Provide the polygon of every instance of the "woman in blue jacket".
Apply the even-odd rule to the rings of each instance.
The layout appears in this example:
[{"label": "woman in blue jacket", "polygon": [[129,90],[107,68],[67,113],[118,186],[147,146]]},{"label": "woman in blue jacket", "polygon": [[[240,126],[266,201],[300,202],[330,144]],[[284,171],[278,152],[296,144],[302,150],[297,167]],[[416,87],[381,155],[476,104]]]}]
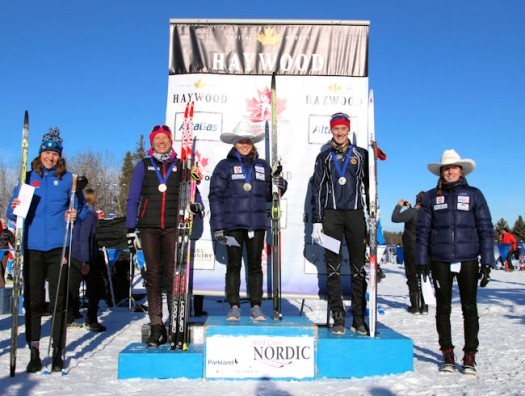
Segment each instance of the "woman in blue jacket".
[{"label": "woman in blue jacket", "polygon": [[[65,345],[64,316],[66,273],[59,275],[64,258],[61,257],[66,229],[66,219],[74,221],[77,215],[76,210],[68,211],[73,181],[72,174],[66,170],[66,163],[62,155],[62,139],[58,128],[50,128],[48,133],[44,135],[39,150],[39,155],[31,162],[31,170],[27,173],[25,182],[35,188],[31,203],[25,220],[23,276],[24,280],[25,312],[25,328],[26,340],[31,352],[31,357],[26,372],[33,373],[40,371],[42,367],[39,351],[39,342],[41,334],[41,320],[45,296],[45,283],[47,278],[49,284],[49,293],[51,306],[56,308],[54,321],[52,339],[53,350],[52,361],[52,371],[61,371],[64,367],[62,352]],[[14,191],[9,204],[7,216],[13,220],[17,218],[12,211],[20,204],[19,193],[19,185]]]},{"label": "woman in blue jacket", "polygon": [[489,280],[490,267],[494,266],[494,237],[491,216],[486,200],[480,190],[467,184],[465,176],[474,170],[476,163],[470,159],[463,159],[453,150],[445,150],[439,163],[430,163],[427,168],[439,178],[437,187],[426,192],[419,211],[416,232],[416,259],[418,273],[426,278],[432,270],[436,296],[436,323],[440,348],[444,357],[444,364],[440,370],[444,372],[453,372],[455,364],[450,320],[453,278],[456,277],[459,289],[464,322],[464,344],[463,373],[475,375],[475,356],[478,346],[479,321],[477,307],[477,280],[481,279],[480,287],[485,287]]},{"label": "woman in blue jacket", "polygon": [[[255,134],[251,122],[241,121],[231,133],[223,133],[220,140],[233,145],[226,158],[220,161],[214,169],[210,183],[209,199],[211,214],[211,229],[218,242],[225,242],[225,236],[234,237],[240,246],[227,246],[228,259],[225,278],[226,284],[226,298],[231,308],[227,315],[227,320],[238,321],[241,315],[239,293],[241,280],[240,275],[242,262],[243,246],[246,245],[247,253],[248,289],[251,308],[251,317],[255,320],[266,320],[260,307],[262,299],[263,272],[261,265],[261,257],[264,244],[265,231],[268,226],[268,217],[266,207],[272,196],[272,176],[270,164],[259,157],[254,144],[264,139],[264,133]],[[283,195],[286,189],[286,182],[278,176],[274,181]]]}]

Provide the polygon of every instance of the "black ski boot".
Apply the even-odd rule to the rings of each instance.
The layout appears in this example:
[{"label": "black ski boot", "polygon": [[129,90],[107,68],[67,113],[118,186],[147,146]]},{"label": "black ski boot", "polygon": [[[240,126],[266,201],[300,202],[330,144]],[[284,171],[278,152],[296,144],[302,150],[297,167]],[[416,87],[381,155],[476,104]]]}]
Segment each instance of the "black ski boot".
[{"label": "black ski boot", "polygon": [[30,351],[30,360],[27,366],[26,371],[29,373],[35,373],[41,370],[42,368],[42,363],[39,354],[39,349],[31,346]]},{"label": "black ski boot", "polygon": [[411,313],[412,314],[416,314],[420,313],[419,300],[419,292],[410,292],[409,296],[410,298],[410,303],[411,305],[407,308],[407,312]]},{"label": "black ski boot", "polygon": [[64,364],[62,356],[62,349],[60,348],[55,348],[57,347],[53,348],[52,361],[52,372],[59,372],[63,370],[64,366]]},{"label": "black ski boot", "polygon": [[158,347],[163,344],[167,343],[167,334],[165,326],[162,324],[158,325],[151,325],[150,334],[150,335],[147,341],[147,347]]}]

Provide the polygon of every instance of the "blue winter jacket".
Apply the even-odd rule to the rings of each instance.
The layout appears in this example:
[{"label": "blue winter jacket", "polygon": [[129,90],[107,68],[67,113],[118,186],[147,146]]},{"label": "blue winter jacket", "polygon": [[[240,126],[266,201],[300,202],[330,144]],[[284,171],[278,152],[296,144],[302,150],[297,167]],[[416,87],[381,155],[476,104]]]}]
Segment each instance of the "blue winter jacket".
[{"label": "blue winter jacket", "polygon": [[76,221],[73,229],[73,235],[71,253],[72,257],[82,262],[93,264],[97,260],[98,246],[96,237],[96,233],[98,222],[98,217],[93,207],[86,204],[87,210],[85,218],[81,220],[80,219]]},{"label": "blue winter jacket", "polygon": [[[271,168],[266,161],[257,157],[254,162],[252,155],[240,156],[243,167],[236,156],[237,150],[232,148],[225,159],[221,160],[214,169],[210,182],[209,199],[211,214],[211,228],[212,232],[223,229],[227,230],[242,229],[250,231],[264,229],[269,226],[266,203],[271,201]],[[246,176],[252,168],[250,184],[252,190],[246,191],[243,187],[246,183]]]},{"label": "blue winter jacket", "polygon": [[481,264],[494,266],[494,243],[493,226],[489,209],[486,201],[480,190],[467,184],[466,180],[463,179],[455,183],[444,184],[442,188],[443,195],[437,196],[437,187],[427,192],[422,202],[419,210],[416,231],[416,264],[422,265],[429,264],[428,260],[445,262],[449,263],[473,260],[478,260],[479,255]]},{"label": "blue winter jacket", "polygon": [[[66,227],[65,213],[68,208],[71,195],[72,183],[72,173],[66,172],[60,180],[56,176],[56,171],[54,168],[50,170],[43,168],[43,177],[39,176],[37,172],[29,171],[26,177],[26,183],[34,187],[35,190],[25,222],[24,245],[27,249],[42,251],[47,251],[58,248],[62,248],[64,244]],[[14,190],[8,206],[7,217],[15,222],[16,218],[11,207],[12,201],[18,197],[19,188],[17,185]],[[85,217],[84,208],[77,209],[79,212],[76,217],[81,218]],[[77,207],[77,199],[75,196],[75,207]]]}]

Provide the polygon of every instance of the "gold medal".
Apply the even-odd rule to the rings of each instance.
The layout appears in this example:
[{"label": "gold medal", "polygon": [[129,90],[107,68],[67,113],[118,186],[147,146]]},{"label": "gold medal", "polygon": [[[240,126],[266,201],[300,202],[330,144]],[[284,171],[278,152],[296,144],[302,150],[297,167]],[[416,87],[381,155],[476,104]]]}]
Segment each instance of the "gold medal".
[{"label": "gold medal", "polygon": [[247,183],[246,182],[243,186],[244,190],[246,191],[250,191],[252,187],[251,184]]},{"label": "gold medal", "polygon": [[166,184],[162,183],[163,184],[159,184],[158,189],[160,192],[164,192],[168,189],[167,188]]}]

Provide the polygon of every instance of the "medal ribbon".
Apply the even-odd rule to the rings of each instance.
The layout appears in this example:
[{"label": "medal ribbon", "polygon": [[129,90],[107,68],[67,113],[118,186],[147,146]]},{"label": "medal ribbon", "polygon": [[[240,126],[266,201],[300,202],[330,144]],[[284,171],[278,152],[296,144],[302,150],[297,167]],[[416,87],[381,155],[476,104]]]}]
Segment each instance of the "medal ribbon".
[{"label": "medal ribbon", "polygon": [[177,159],[171,166],[171,163],[169,167],[164,178],[161,176],[160,169],[155,163],[152,157],[149,157],[150,161],[155,171],[160,184],[165,184],[168,178],[172,172],[177,162]]},{"label": "medal ribbon", "polygon": [[245,178],[246,183],[250,184],[251,179],[253,171],[253,166],[249,168],[247,175],[245,172],[244,166],[243,166],[240,154],[237,152],[236,151],[236,156],[239,161],[241,168],[241,170]]},{"label": "medal ribbon", "polygon": [[340,177],[343,177],[345,174],[348,166],[352,151],[353,147],[351,144],[347,152],[345,161],[343,165],[343,168],[340,167],[335,153],[333,149],[329,149],[331,150],[331,154],[334,165]]}]

